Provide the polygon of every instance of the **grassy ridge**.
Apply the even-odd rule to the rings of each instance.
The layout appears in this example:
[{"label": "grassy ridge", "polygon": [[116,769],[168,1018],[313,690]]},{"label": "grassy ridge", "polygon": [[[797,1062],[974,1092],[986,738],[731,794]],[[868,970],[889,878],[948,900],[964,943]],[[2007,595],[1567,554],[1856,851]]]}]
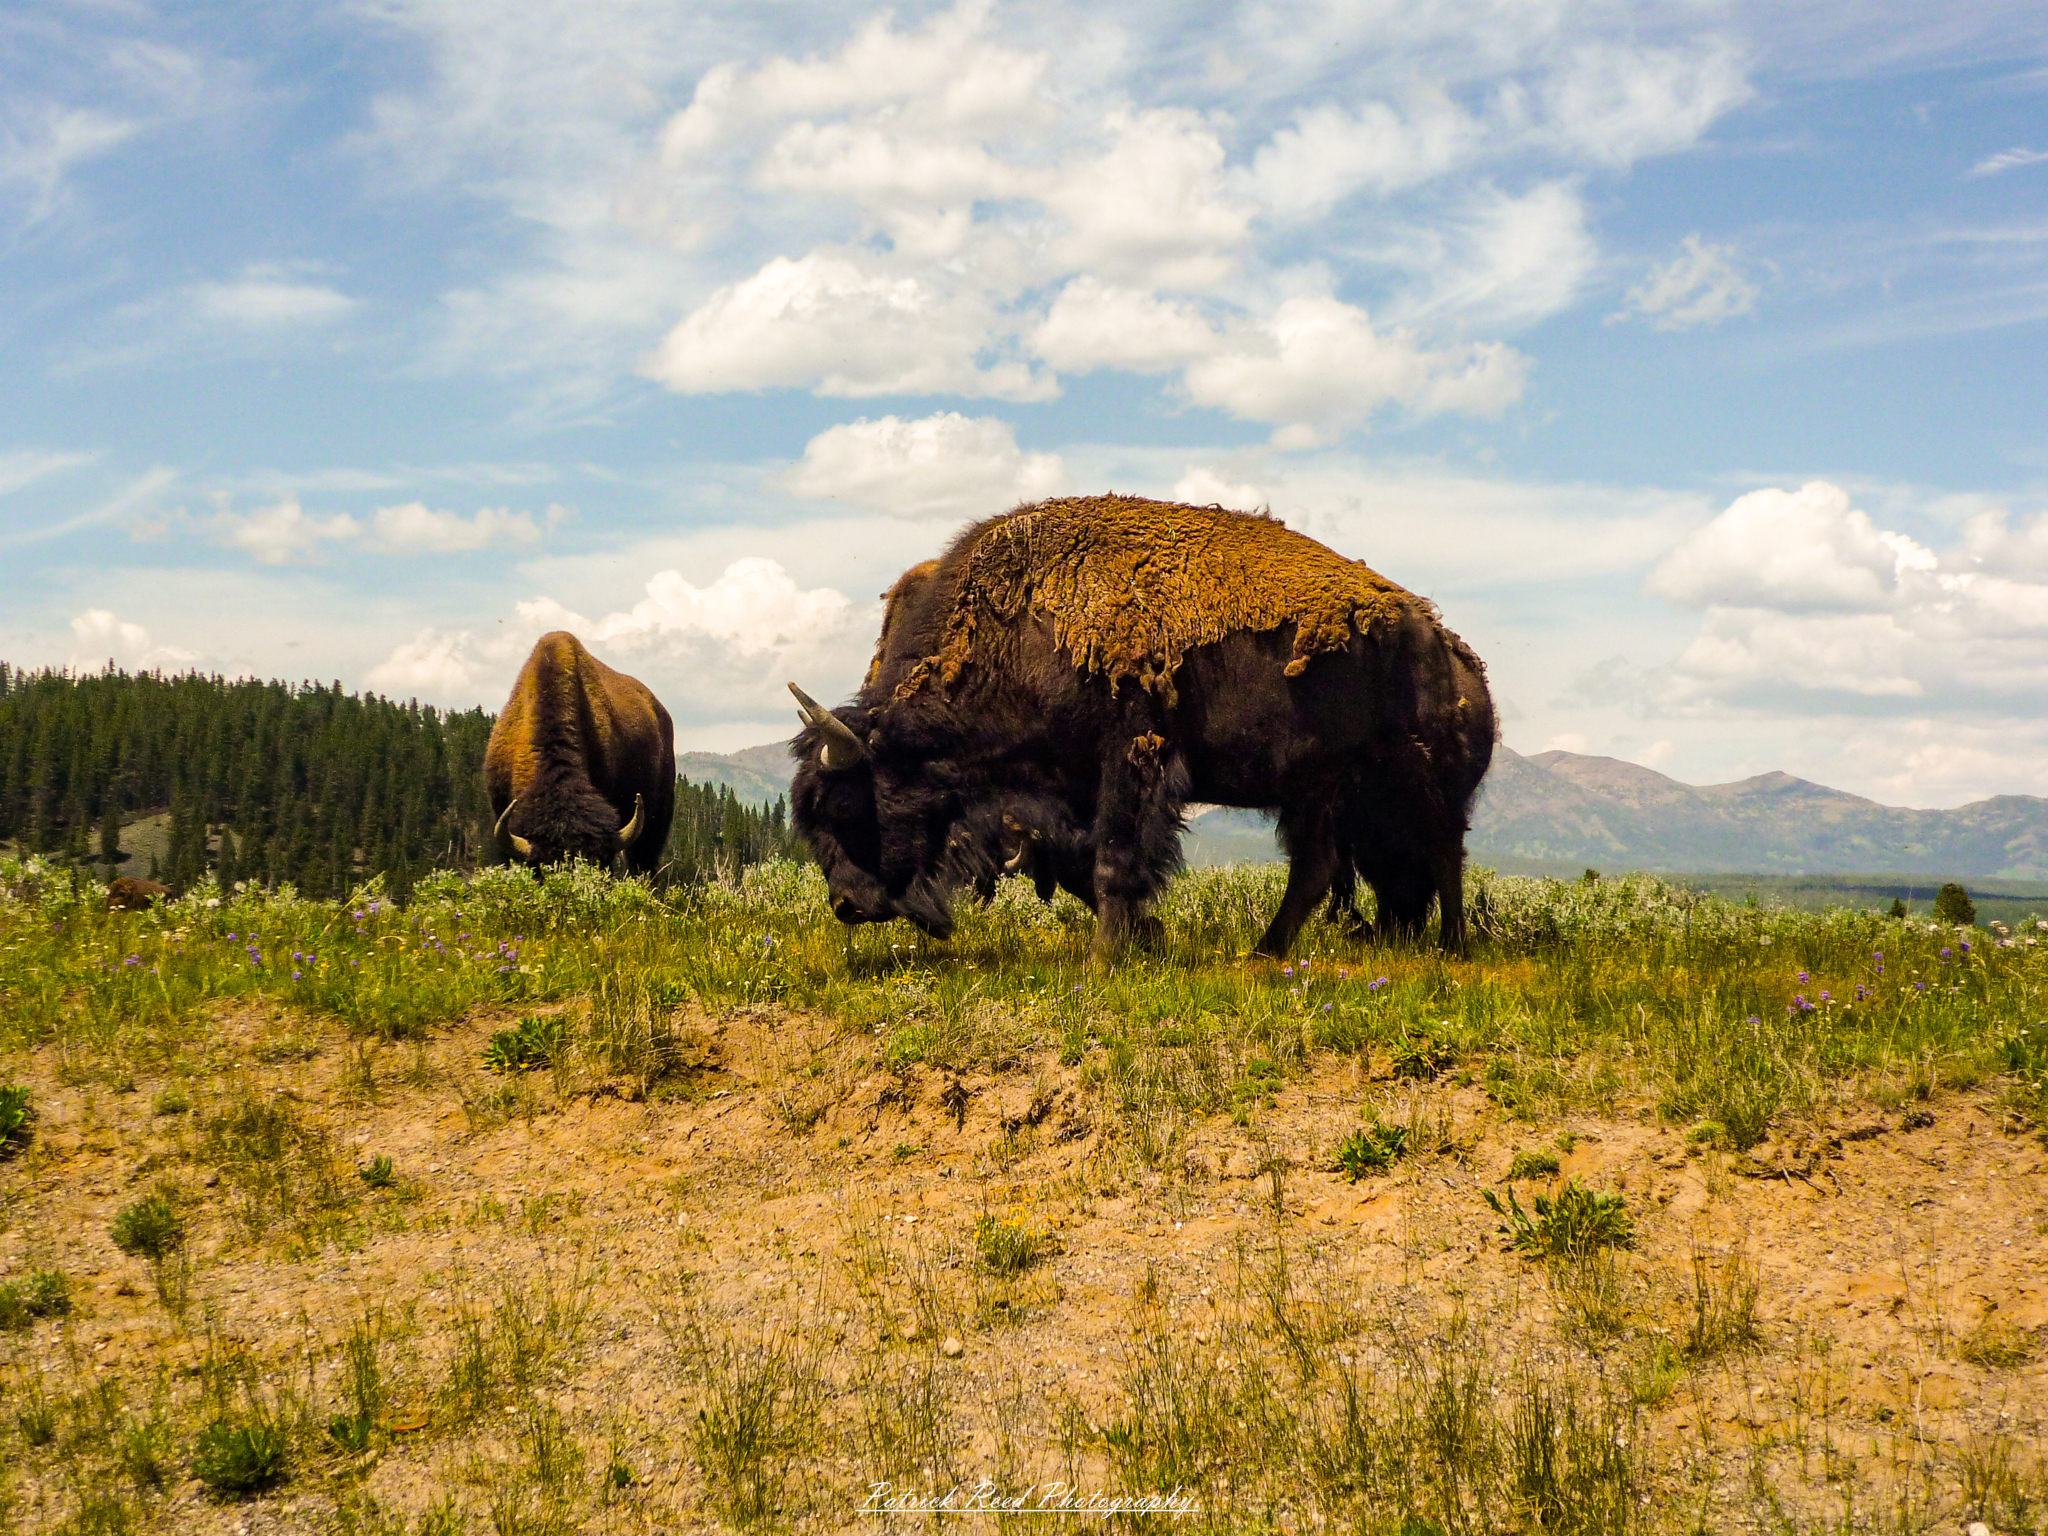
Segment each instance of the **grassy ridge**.
[{"label": "grassy ridge", "polygon": [[[731,883],[662,891],[578,869],[429,876],[399,905],[370,885],[341,903],[200,888],[155,912],[108,914],[35,865],[0,865],[0,1083],[33,1069],[77,1090],[80,1148],[105,1136],[89,1106],[149,1100],[162,1144],[115,1227],[118,1246],[142,1257],[179,1371],[124,1376],[59,1368],[63,1287],[47,1267],[21,1281],[0,1370],[7,1455],[28,1529],[197,1529],[188,1476],[225,1501],[287,1490],[336,1533],[843,1524],[855,1473],[928,1485],[990,1469],[1060,1471],[1132,1491],[1196,1490],[1208,1530],[1322,1526],[1378,1532],[1719,1530],[1713,1509],[1787,1529],[1923,1529],[1966,1510],[2031,1519],[2045,1490],[2010,1436],[1954,1447],[1906,1426],[1834,1434],[1825,1339],[1778,1341],[1804,1397],[1796,1447],[1757,1437],[1724,1457],[1661,1449],[1649,1419],[1703,1403],[1767,1344],[1745,1260],[1697,1248],[1680,1322],[1655,1314],[1619,1261],[1639,1199],[1560,1184],[1500,1201],[1505,1226],[1550,1301],[1537,1342],[1421,1279],[1473,1246],[1455,1223],[1412,1239],[1413,1286],[1380,1295],[1285,1221],[1300,1167],[1263,1138],[1296,1083],[1351,1081],[1350,1102],[1314,1124],[1314,1160],[1361,1180],[1422,1159],[1437,1199],[1463,1156],[1444,1095],[1484,1100],[1519,1136],[1569,1115],[1659,1119],[1733,1168],[1747,1150],[1852,1101],[1899,1109],[1971,1085],[2038,1129],[2048,1108],[2048,1031],[2040,1030],[2048,936],[1735,905],[1651,879],[1474,881],[1472,957],[1363,944],[1318,921],[1286,966],[1247,959],[1285,881],[1278,868],[1195,871],[1162,905],[1165,945],[1102,975],[1085,968],[1092,918],[1070,899],[1046,908],[1014,881],[940,946],[897,926],[846,931],[826,914],[815,869],[771,862]],[[835,1233],[797,1225],[688,1273],[607,1271],[642,1216],[569,1252],[541,1240],[583,1219],[583,1193],[491,1190],[452,1222],[390,1159],[351,1160],[309,1099],[278,1091],[248,1065],[311,1059],[323,1034],[351,1042],[339,1081],[350,1124],[385,1097],[439,1083],[427,1051],[483,1018],[496,1033],[456,1085],[473,1141],[629,1096],[694,1105],[705,1094],[703,1020],[769,1020],[787,1069],[759,1075],[777,1165],[819,1154],[848,1073],[951,1115],[941,1084],[1016,1082],[1015,1107],[990,1126],[984,1203],[958,1237],[888,1221],[884,1184],[922,1151],[882,1141]],[[1176,1298],[1145,1268],[1098,1394],[948,1387],[931,1342],[1058,1316],[1056,1207],[1084,1214],[1122,1189],[1153,1190],[1160,1230],[1194,1217],[1190,1137],[1205,1124],[1242,1127],[1257,1162],[1251,1224],[1226,1275]],[[536,1246],[521,1259],[351,1314],[319,1341],[285,1316],[264,1341],[195,1298],[237,1296],[209,1276],[272,1266],[295,1288],[341,1257],[446,1236],[482,1248],[509,1233]],[[617,1345],[664,1376],[652,1428],[695,1468],[684,1514],[634,1499],[651,1451],[564,1393]],[[400,1519],[371,1490],[375,1471],[444,1446],[454,1479]],[[8,1201],[63,1172],[31,1121],[0,1174]],[[1055,1181],[1026,1170],[1092,1118],[1102,1150]],[[2030,1357],[2032,1341],[1982,1327],[1947,1344],[2003,1369]],[[1571,1137],[1516,1151],[1517,1178],[1556,1177]],[[690,1290],[759,1272],[766,1313]],[[667,1213],[663,1264],[711,1245]],[[253,1046],[222,1041],[222,1020],[266,1020]],[[810,1245],[833,1251],[824,1281],[796,1262]],[[706,1194],[751,1209],[775,1184]],[[1492,1229],[1467,1172],[1455,1198]]]},{"label": "grassy ridge", "polygon": [[1012,880],[988,909],[966,908],[953,942],[931,945],[900,924],[847,931],[824,914],[822,881],[812,867],[778,862],[750,869],[739,883],[659,892],[584,870],[429,875],[401,907],[370,885],[340,904],[197,889],[181,901],[145,914],[103,913],[59,882],[0,865],[0,878],[38,895],[0,910],[0,1050],[53,1045],[74,1070],[114,1082],[174,1055],[183,1021],[208,1002],[260,996],[386,1039],[410,1037],[475,1008],[632,993],[697,999],[707,1006],[779,1002],[883,1033],[889,1059],[961,1068],[995,1061],[1027,1040],[1057,1040],[1068,1055],[1103,1043],[1136,1079],[1169,1078],[1204,1108],[1225,1101],[1243,1060],[1426,1047],[1471,1064],[1504,1102],[1589,1102],[1653,1084],[1671,1115],[1702,1115],[1753,1141],[1774,1113],[1809,1111],[1845,1079],[1974,1081],[2026,1056],[2027,1025],[2043,1017],[2048,958],[2037,934],[1958,930],[1852,912],[1734,906],[1645,876],[1583,884],[1496,877],[1473,882],[1472,918],[1480,937],[1471,960],[1450,961],[1430,950],[1363,948],[1319,920],[1284,968],[1246,962],[1285,876],[1265,867],[1190,872],[1161,904],[1166,944],[1100,977],[1085,968],[1092,917],[1068,896],[1044,907]]}]

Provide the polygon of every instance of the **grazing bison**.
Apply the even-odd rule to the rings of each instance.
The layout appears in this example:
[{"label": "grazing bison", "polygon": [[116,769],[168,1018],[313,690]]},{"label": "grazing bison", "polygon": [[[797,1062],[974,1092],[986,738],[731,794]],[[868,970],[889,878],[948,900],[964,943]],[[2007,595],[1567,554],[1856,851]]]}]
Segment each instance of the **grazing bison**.
[{"label": "grazing bison", "polygon": [[599,662],[572,634],[557,631],[541,637],[525,664],[486,745],[484,781],[499,830],[508,833],[514,852],[536,867],[579,857],[608,868],[622,853],[631,872],[652,874],[665,845],[674,809],[675,771],[672,722],[664,707],[642,683]]},{"label": "grazing bison", "polygon": [[105,908],[109,911],[135,911],[146,910],[171,893],[165,884],[130,876],[121,876],[109,883],[105,900]]},{"label": "grazing bison", "polygon": [[[990,794],[967,811],[949,835],[946,865],[952,884],[969,886],[981,902],[992,901],[999,877],[1013,873],[1031,881],[1040,901],[1050,901],[1057,888],[1067,889],[1092,908],[1094,851],[1085,828],[1076,827],[1064,808],[1041,794],[1010,791]],[[920,659],[913,648],[892,644],[898,615],[919,608],[939,564],[934,558],[910,567],[882,597],[885,604],[881,632],[863,687],[893,691]],[[815,701],[796,689],[803,710],[816,709]]]},{"label": "grazing bison", "polygon": [[899,582],[877,656],[855,705],[828,712],[795,688],[805,722],[791,794],[796,825],[821,859],[833,912],[849,923],[905,917],[938,937],[951,933],[950,890],[999,843],[1004,814],[1055,847],[1055,868],[1085,860],[1098,919],[1096,957],[1115,957],[1178,863],[1183,808],[1191,801],[1275,809],[1291,866],[1287,890],[1258,950],[1283,955],[1325,894],[1355,916],[1355,880],[1374,885],[1390,932],[1418,931],[1435,900],[1445,948],[1463,946],[1463,840],[1472,799],[1490,761],[1495,725],[1482,665],[1423,600],[1267,517],[1115,496],[1045,501],[969,527],[934,567]]}]

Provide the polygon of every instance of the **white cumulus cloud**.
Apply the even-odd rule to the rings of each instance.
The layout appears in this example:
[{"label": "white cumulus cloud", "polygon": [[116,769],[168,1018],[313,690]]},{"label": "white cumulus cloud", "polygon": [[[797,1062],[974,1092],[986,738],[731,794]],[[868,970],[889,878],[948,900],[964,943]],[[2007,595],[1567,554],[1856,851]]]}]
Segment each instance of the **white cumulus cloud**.
[{"label": "white cumulus cloud", "polygon": [[839,657],[850,649],[864,654],[865,640],[857,631],[867,614],[834,588],[801,588],[778,562],[759,557],[735,559],[711,582],[699,587],[677,569],[658,571],[633,607],[592,620],[545,596],[517,604],[509,617],[487,628],[422,628],[367,673],[367,685],[388,694],[462,703],[503,698],[536,639],[550,630],[565,629],[582,639],[600,658],[642,679],[670,709],[682,736],[700,719],[780,719],[787,714],[783,679],[843,669]]},{"label": "white cumulus cloud", "polygon": [[1839,487],[1817,480],[1795,491],[1770,489],[1747,493],[1670,553],[1650,574],[1649,593],[1704,610],[1701,626],[1677,662],[1678,697],[1698,700],[1839,693],[1871,699],[2038,697],[2048,686],[2048,580],[2040,556],[2048,547],[2048,519],[2037,517],[2015,529],[2004,512],[1983,513],[1966,524],[1961,546],[1943,552],[1876,523]]},{"label": "white cumulus cloud", "polygon": [[1323,216],[1346,197],[1363,192],[1382,198],[1444,175],[1478,150],[1485,138],[1485,125],[1455,102],[1440,86],[1420,88],[1404,111],[1385,101],[1366,101],[1354,107],[1324,102],[1302,112],[1292,126],[1279,130],[1253,157],[1250,179],[1254,194],[1279,219],[1300,220]]},{"label": "white cumulus cloud", "polygon": [[1878,531],[1867,514],[1852,507],[1846,490],[1817,480],[1793,492],[1769,488],[1745,494],[1665,558],[1652,573],[1646,586],[1652,594],[1685,604],[1767,605],[1793,611],[1829,609],[1868,610],[1883,605],[1910,575],[1934,570],[1938,562],[1934,553],[1901,534]]},{"label": "white cumulus cloud", "polygon": [[1238,250],[1248,242],[1255,205],[1231,189],[1224,176],[1225,150],[1214,128],[1195,114],[1177,109],[1112,113],[1104,123],[1110,143],[1101,154],[1073,159],[1049,180],[1042,200],[1068,223],[1068,232],[1057,248],[1064,266],[1115,281],[1135,281],[1177,290],[1203,289],[1224,280],[1234,270]]},{"label": "white cumulus cloud", "polygon": [[1628,291],[1623,312],[1649,318],[1660,331],[1715,325],[1752,312],[1759,292],[1743,273],[1731,248],[1704,243],[1696,233],[1682,240],[1679,253],[1669,261],[1655,266],[1643,282]]},{"label": "white cumulus cloud", "polygon": [[1201,506],[1217,505],[1240,510],[1257,510],[1270,504],[1271,498],[1256,485],[1236,482],[1209,466],[1190,466],[1171,489],[1171,499]]},{"label": "white cumulus cloud", "polygon": [[178,647],[153,643],[143,625],[120,620],[114,612],[104,609],[88,609],[70,620],[75,645],[69,664],[76,669],[90,670],[111,661],[124,670],[180,669],[198,661],[198,653]]},{"label": "white cumulus cloud", "polygon": [[1218,338],[1201,316],[1185,303],[1162,298],[1147,289],[1111,286],[1085,274],[1066,284],[1029,340],[1032,351],[1056,369],[1080,375],[1105,366],[1145,373],[1165,371],[1216,350]]},{"label": "white cumulus cloud", "polygon": [[776,257],[745,281],[722,288],[671,331],[645,366],[645,372],[682,394],[813,386],[822,395],[858,398],[875,395],[948,393],[1018,400],[1045,398],[1057,387],[1018,361],[998,361],[984,368],[977,360],[988,339],[991,318],[980,295],[946,288],[932,278],[871,270],[846,255],[815,252],[796,260]]},{"label": "white cumulus cloud", "polygon": [[1220,408],[1240,418],[1275,424],[1274,445],[1288,449],[1314,446],[1363,423],[1384,406],[1398,404],[1422,415],[1454,411],[1496,415],[1520,397],[1528,364],[1521,354],[1499,342],[1430,348],[1408,330],[1376,330],[1365,311],[1330,297],[1297,296],[1283,301],[1270,323],[1248,329],[1229,348],[1189,366],[1183,374],[1187,393],[1196,403]]},{"label": "white cumulus cloud", "polygon": [[296,495],[287,495],[277,503],[244,515],[223,511],[211,518],[211,527],[222,543],[246,551],[261,563],[274,565],[317,556],[322,546],[355,540],[362,532],[361,524],[344,513],[323,518],[306,512]]},{"label": "white cumulus cloud", "polygon": [[[485,507],[468,519],[452,511],[433,510],[420,501],[378,508],[370,524],[377,546],[391,551],[420,550],[443,553],[471,552],[497,545],[524,547],[536,544],[542,536],[542,526],[528,513]],[[551,525],[566,515],[565,508],[550,506],[546,521]]]},{"label": "white cumulus cloud", "polygon": [[1066,474],[1058,454],[1023,452],[1009,423],[993,418],[971,418],[949,412],[906,421],[892,415],[833,427],[809,440],[800,462],[783,477],[784,487],[803,497],[840,500],[905,517],[992,515],[1017,503],[1042,499],[1065,488]]}]

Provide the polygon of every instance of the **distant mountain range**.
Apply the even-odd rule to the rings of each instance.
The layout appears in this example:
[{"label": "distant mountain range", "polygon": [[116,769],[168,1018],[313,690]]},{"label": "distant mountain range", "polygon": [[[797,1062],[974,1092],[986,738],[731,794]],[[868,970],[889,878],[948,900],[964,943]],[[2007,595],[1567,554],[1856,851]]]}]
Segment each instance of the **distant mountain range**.
[{"label": "distant mountain range", "polygon": [[[1623,760],[1553,751],[1525,757],[1501,745],[1479,800],[1470,841],[1473,862],[1505,869],[1577,873],[1579,869],[1806,874],[1889,873],[1983,879],[2048,880],[2048,799],[2002,795],[1947,811],[1894,808],[1776,771],[1723,785],[1692,786]],[[1210,807],[1193,815],[1184,845],[1190,864],[1211,864],[1278,859],[1270,818],[1255,812]],[[782,742],[728,754],[686,753],[678,767],[693,783],[729,784],[742,799],[762,804],[786,793],[792,765]]]},{"label": "distant mountain range", "polygon": [[764,807],[787,795],[794,766],[786,742],[774,742],[727,754],[692,752],[677,755],[677,772],[693,785],[729,786],[740,800]]}]

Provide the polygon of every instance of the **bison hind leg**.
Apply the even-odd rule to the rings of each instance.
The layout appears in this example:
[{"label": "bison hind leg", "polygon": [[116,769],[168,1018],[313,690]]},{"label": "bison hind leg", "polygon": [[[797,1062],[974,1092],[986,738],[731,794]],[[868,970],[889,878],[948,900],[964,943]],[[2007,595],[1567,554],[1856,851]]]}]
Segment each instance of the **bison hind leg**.
[{"label": "bison hind leg", "polygon": [[1329,891],[1344,860],[1340,854],[1332,809],[1326,804],[1282,807],[1278,830],[1289,855],[1289,876],[1282,903],[1254,951],[1261,956],[1280,959],[1290,950],[1307,919]]}]

